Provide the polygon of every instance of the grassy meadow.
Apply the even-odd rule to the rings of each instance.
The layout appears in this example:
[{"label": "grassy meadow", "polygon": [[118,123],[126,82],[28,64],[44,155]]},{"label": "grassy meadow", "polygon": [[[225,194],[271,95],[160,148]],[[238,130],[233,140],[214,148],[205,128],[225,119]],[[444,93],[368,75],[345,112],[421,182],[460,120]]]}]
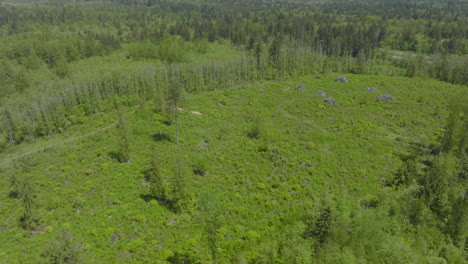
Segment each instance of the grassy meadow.
[{"label": "grassy meadow", "polygon": [[[145,101],[136,106],[124,108],[130,151],[130,162],[120,163],[116,158],[119,148],[119,129],[115,127],[66,143],[59,143],[69,138],[87,133],[118,121],[117,112],[97,114],[65,133],[32,143],[24,143],[0,156],[0,163],[26,152],[51,144],[58,144],[33,154],[11,161],[0,168],[0,195],[4,198],[0,207],[1,214],[5,216],[1,224],[0,245],[0,263],[37,263],[48,249],[63,240],[68,233],[69,251],[75,250],[85,263],[285,263],[438,263],[441,255],[455,263],[464,262],[463,253],[449,244],[441,243],[445,236],[432,224],[416,226],[411,223],[408,210],[412,189],[397,189],[387,185],[402,163],[400,156],[440,141],[448,114],[446,108],[450,94],[465,94],[466,87],[417,78],[394,77],[346,74],[347,84],[333,81],[337,74],[324,74],[319,76],[304,76],[281,81],[261,82],[232,89],[185,95],[179,114],[180,143],[176,144],[174,124],[170,125],[164,115],[155,112],[154,100]],[[22,208],[10,184],[11,174],[27,177],[34,189],[33,216],[35,222],[32,233],[18,226]],[[317,242],[304,236],[310,222],[319,219],[325,207],[330,208],[332,216],[326,242],[320,249],[312,250]],[[148,181],[144,178],[154,151],[156,156],[168,200],[155,199],[151,194]],[[186,197],[184,209],[177,214],[172,210],[170,200],[176,170],[181,170]],[[336,105],[328,105],[318,91],[323,91],[336,101]],[[386,102],[377,100],[381,94],[391,94],[394,100]],[[366,92],[367,87],[376,87],[376,92]],[[295,89],[300,83],[305,91]],[[422,217],[433,217],[426,211]],[[431,244],[420,244],[421,239]]]}]

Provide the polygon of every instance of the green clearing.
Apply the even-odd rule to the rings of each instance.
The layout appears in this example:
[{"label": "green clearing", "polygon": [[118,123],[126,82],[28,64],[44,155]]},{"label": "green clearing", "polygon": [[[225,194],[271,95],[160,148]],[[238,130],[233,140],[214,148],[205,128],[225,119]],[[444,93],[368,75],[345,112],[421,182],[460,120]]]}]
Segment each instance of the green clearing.
[{"label": "green clearing", "polygon": [[[80,244],[80,255],[89,263],[163,263],[175,256],[204,263],[216,256],[218,262],[225,263],[238,259],[253,263],[311,263],[312,259],[342,263],[361,263],[365,261],[380,263],[396,259],[402,263],[424,262],[445,254],[456,262],[463,261],[463,255],[449,245],[437,244],[422,246],[417,241],[422,239],[435,244],[445,236],[431,224],[413,226],[405,212],[405,192],[383,186],[401,164],[400,156],[417,146],[434,144],[442,136],[448,95],[463,92],[465,87],[430,80],[364,75],[346,75],[348,83],[333,82],[336,74],[324,74],[318,80],[309,75],[280,82],[265,82],[236,89],[188,95],[179,114],[180,144],[175,145],[175,128],[164,123],[165,117],[153,112],[154,102],[146,101],[143,106],[126,108],[131,162],[121,164],[114,158],[118,148],[118,129],[113,128],[73,142],[59,145],[21,159],[16,165],[1,167],[1,197],[9,197],[9,175],[20,174],[30,179],[36,194],[33,216],[38,221],[32,234],[17,225],[23,210],[16,198],[3,199],[1,214],[7,216],[2,223],[1,247],[0,254],[5,263],[36,263],[50,241],[58,238],[63,230],[69,230]],[[153,146],[155,146],[165,187],[170,190],[178,153],[182,158],[182,170],[188,196],[184,211],[176,215],[167,205],[152,198],[144,175],[149,163]],[[302,237],[309,219],[317,219],[324,203],[332,208],[333,218],[329,241],[315,258],[310,249],[312,241]],[[117,113],[92,117],[96,120],[89,127],[101,127],[94,124],[111,124],[117,120]],[[317,93],[320,89],[336,100],[336,106],[327,105]],[[377,95],[392,93],[395,101],[387,102],[376,101]],[[25,144],[12,156],[37,147],[39,144]],[[76,133],[69,132],[48,142],[58,142]],[[295,91],[296,84],[302,84],[306,91]],[[366,87],[377,87],[377,92],[365,92]],[[212,239],[207,235],[206,228],[213,229]],[[380,250],[365,250],[372,246]],[[201,115],[194,114],[188,111],[199,111]],[[214,255],[210,249],[214,243]]]},{"label": "green clearing", "polygon": [[[0,264],[29,263],[171,263],[239,264],[352,263],[408,263],[451,264],[468,263],[468,106],[468,7],[465,0],[329,0],[325,1],[265,0],[77,0],[68,2],[53,0],[0,2]],[[342,75],[349,82],[335,82]]]}]

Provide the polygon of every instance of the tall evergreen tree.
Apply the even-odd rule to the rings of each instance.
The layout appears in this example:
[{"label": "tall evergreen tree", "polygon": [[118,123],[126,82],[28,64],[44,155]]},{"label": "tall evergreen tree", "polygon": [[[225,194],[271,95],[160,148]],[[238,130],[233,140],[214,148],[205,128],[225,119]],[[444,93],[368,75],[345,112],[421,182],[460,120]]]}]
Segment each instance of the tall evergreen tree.
[{"label": "tall evergreen tree", "polygon": [[182,157],[180,153],[179,153],[177,157],[175,170],[174,175],[172,179],[172,197],[173,207],[174,211],[179,213],[183,211],[185,207],[187,200],[186,186],[184,173],[183,170]]},{"label": "tall evergreen tree", "polygon": [[149,184],[150,191],[154,198],[161,201],[165,199],[165,190],[161,173],[156,147],[153,147],[151,160],[149,166],[150,166],[146,173],[146,177]]},{"label": "tall evergreen tree", "polygon": [[125,116],[125,114],[123,108],[118,109],[118,121],[117,128],[119,133],[118,142],[119,148],[118,155],[118,159],[120,163],[128,162],[130,159],[130,153],[129,155],[130,149],[129,151],[130,146],[127,127]]}]

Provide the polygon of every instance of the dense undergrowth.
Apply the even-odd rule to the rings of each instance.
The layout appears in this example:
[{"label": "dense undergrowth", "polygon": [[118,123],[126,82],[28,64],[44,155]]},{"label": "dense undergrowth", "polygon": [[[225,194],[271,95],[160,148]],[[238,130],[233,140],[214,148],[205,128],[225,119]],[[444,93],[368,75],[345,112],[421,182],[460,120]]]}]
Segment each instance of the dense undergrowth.
[{"label": "dense undergrowth", "polygon": [[[361,263],[465,263],[467,242],[467,86],[468,77],[466,7],[462,1],[268,1],[166,1],[162,0],[58,1],[0,3],[0,240],[0,263]],[[333,81],[339,75],[348,78],[348,82]]]},{"label": "dense undergrowth", "polygon": [[[466,218],[456,218],[463,211],[466,180],[459,157],[451,150],[438,155],[430,151],[439,151],[449,115],[446,97],[464,91],[464,87],[420,79],[358,75],[347,75],[348,83],[333,82],[334,75],[323,75],[316,79],[311,76],[280,82],[266,82],[234,89],[187,95],[179,115],[180,144],[175,144],[175,127],[166,122],[166,117],[156,113],[154,100],[143,101],[139,106],[124,108],[129,144],[129,162],[119,163],[118,158],[122,133],[117,127],[74,142],[56,146],[12,162],[1,171],[3,205],[1,211],[3,216],[0,253],[4,263],[29,263],[47,259],[67,240],[69,245],[60,249],[88,263],[198,263],[311,263],[315,262],[352,263],[423,263],[462,263],[464,259],[463,247],[466,242]],[[25,178],[34,189],[31,231],[18,225],[24,210],[10,185],[11,177]],[[428,176],[438,159],[447,181],[439,195],[445,197],[445,204],[439,205],[430,202]],[[155,199],[146,176],[149,167],[156,151],[158,169],[164,186],[165,199]],[[183,209],[177,214],[172,204],[175,175],[180,174],[185,195]],[[416,155],[414,169],[406,181],[395,180],[405,163],[402,157]],[[94,115],[92,123],[97,127],[115,122],[118,114],[114,113]],[[324,98],[316,93],[321,90],[336,100],[335,107],[324,103]],[[383,102],[375,99],[383,93],[391,94],[395,101]],[[377,92],[365,92],[367,87],[376,87]],[[303,84],[305,91],[295,90],[297,84]],[[34,144],[27,144],[24,150],[35,148]]]}]

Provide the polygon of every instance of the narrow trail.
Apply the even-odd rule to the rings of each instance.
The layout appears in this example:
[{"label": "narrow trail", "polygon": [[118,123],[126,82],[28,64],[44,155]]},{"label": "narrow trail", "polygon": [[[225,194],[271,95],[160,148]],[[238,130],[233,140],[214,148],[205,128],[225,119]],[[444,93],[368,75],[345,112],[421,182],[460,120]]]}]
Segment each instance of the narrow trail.
[{"label": "narrow trail", "polygon": [[19,158],[27,156],[37,152],[45,150],[45,149],[65,144],[74,141],[87,137],[91,136],[95,134],[109,129],[115,126],[119,122],[115,122],[105,127],[101,128],[89,133],[82,135],[66,139],[66,140],[56,143],[32,150],[12,158],[7,159],[7,160],[0,163],[0,167],[1,167]]}]

